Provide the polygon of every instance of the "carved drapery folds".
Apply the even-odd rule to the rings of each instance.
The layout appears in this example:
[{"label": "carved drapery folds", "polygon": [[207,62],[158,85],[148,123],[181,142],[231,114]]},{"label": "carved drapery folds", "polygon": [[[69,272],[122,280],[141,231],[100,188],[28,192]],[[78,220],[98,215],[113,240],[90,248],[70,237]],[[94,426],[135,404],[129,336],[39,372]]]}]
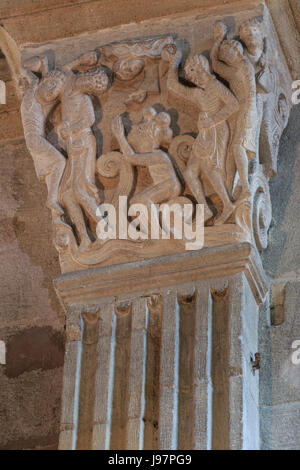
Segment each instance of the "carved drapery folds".
[{"label": "carved drapery folds", "polygon": [[[113,43],[82,54],[76,60],[59,67],[49,67],[46,53],[23,61],[21,74],[23,91],[22,117],[26,142],[40,180],[46,183],[48,191],[47,207],[51,210],[55,243],[60,255],[62,270],[67,271],[152,257],[185,251],[185,242],[173,236],[168,240],[151,240],[141,236],[147,229],[147,219],[133,217],[122,202],[127,197],[128,206],[143,204],[150,210],[151,204],[191,205],[194,219],[189,222],[194,225],[196,203],[204,205],[204,247],[248,241],[261,250],[267,248],[268,232],[271,221],[271,205],[268,181],[275,174],[279,140],[288,119],[290,107],[286,89],[282,87],[272,50],[276,47],[273,36],[269,37],[263,19],[250,18],[232,33],[222,21],[217,21],[211,31],[211,50],[188,55],[182,46],[183,38],[172,35]],[[97,225],[107,221],[105,209],[99,210],[101,204],[112,204],[116,211],[116,239],[105,240],[98,236]],[[127,230],[135,221],[141,235],[139,239],[118,237],[120,225]],[[158,212],[153,215],[161,224]]]}]

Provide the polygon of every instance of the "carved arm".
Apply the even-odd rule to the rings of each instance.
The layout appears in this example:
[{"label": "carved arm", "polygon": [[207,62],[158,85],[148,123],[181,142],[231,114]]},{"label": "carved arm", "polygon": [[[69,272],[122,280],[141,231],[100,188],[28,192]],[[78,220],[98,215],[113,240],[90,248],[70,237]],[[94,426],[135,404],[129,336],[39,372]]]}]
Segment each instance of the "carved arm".
[{"label": "carved arm", "polygon": [[215,125],[219,124],[226,121],[231,115],[238,111],[239,105],[238,101],[231,91],[223,84],[216,80],[216,91],[220,99],[225,105],[211,117]]},{"label": "carved arm", "polygon": [[21,68],[21,74],[28,82],[30,86],[35,85],[39,83],[39,78],[34,73],[41,73],[43,77],[49,70],[49,66],[47,57],[43,55],[44,56],[35,56],[28,59],[24,62]]},{"label": "carved arm", "polygon": [[169,62],[169,68],[167,80],[167,88],[175,94],[188,101],[194,102],[191,91],[191,88],[185,86],[180,83],[178,77],[178,68],[181,62],[182,56],[181,51],[176,49],[176,47],[174,44],[170,44],[165,46],[162,52],[162,59]]},{"label": "carved arm", "polygon": [[98,62],[98,55],[96,51],[92,51],[84,54],[79,57],[71,62],[67,64],[65,64],[62,68],[63,71],[68,72],[72,72],[73,70],[77,70],[81,67],[85,67],[88,66],[93,67],[94,65],[95,67]]},{"label": "carved arm", "polygon": [[223,78],[228,81],[230,80],[232,73],[232,69],[226,64],[218,59],[218,55],[219,49],[221,43],[218,41],[216,41],[213,46],[211,50],[210,56],[212,64],[213,70],[214,72],[218,74]]},{"label": "carved arm", "polygon": [[118,141],[122,153],[131,165],[138,166],[148,166],[161,162],[163,152],[159,150],[152,152],[139,154],[134,151],[128,142],[125,136],[124,131],[124,127],[120,116],[116,116],[112,122],[112,130],[114,134]]},{"label": "carved arm", "polygon": [[70,128],[71,133],[75,135],[78,133],[80,133],[83,129],[87,129],[91,127],[94,123],[95,119],[95,116],[93,116],[90,114],[72,124]]}]

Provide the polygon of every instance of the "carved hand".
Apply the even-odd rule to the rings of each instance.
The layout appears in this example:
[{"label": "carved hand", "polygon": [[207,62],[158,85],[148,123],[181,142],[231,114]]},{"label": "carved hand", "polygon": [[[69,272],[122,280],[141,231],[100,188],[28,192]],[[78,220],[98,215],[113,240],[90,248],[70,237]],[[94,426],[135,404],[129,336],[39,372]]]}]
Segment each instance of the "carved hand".
[{"label": "carved hand", "polygon": [[265,69],[267,65],[267,61],[265,56],[263,55],[259,60],[259,62],[258,62],[260,66],[261,67],[263,68],[261,69]]},{"label": "carved hand", "polygon": [[49,64],[48,59],[46,55],[42,55],[40,56],[41,66],[41,71],[43,75],[47,73],[49,70]]},{"label": "carved hand", "polygon": [[176,48],[177,47],[173,44],[168,44],[163,48],[161,56],[163,60],[169,62],[170,64],[177,65],[177,67],[180,63],[182,58],[182,52]]},{"label": "carved hand", "polygon": [[37,56],[34,56],[24,61],[23,66],[23,70],[26,69],[28,69],[34,72],[39,72],[41,67],[41,57]]},{"label": "carved hand", "polygon": [[59,125],[58,130],[58,131],[62,139],[66,140],[70,135],[70,125],[69,121],[64,121]]},{"label": "carved hand", "polygon": [[78,60],[79,65],[91,66],[95,66],[97,64],[98,60],[98,55],[96,51],[91,51],[89,52],[84,54],[79,57]]},{"label": "carved hand", "polygon": [[227,34],[227,28],[225,24],[221,21],[219,21],[215,23],[214,30],[214,38],[216,42],[221,43],[225,38]]},{"label": "carved hand", "polygon": [[115,136],[117,139],[123,136],[124,136],[124,126],[122,122],[122,119],[120,115],[116,115],[112,120],[112,131]]},{"label": "carved hand", "polygon": [[216,126],[213,120],[209,117],[204,115],[200,115],[198,121],[198,128],[201,129],[210,129]]}]

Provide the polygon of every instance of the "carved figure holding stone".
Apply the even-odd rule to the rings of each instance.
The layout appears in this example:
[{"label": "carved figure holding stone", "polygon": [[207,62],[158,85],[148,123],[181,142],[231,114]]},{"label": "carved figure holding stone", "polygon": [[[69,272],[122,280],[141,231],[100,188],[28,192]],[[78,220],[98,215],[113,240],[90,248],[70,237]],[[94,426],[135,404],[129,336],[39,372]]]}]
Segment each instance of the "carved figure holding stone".
[{"label": "carved figure holding stone", "polygon": [[96,223],[99,219],[96,213],[100,200],[97,187],[95,183],[96,161],[96,139],[91,128],[95,122],[95,115],[92,101],[89,95],[99,95],[106,91],[110,85],[110,80],[105,69],[101,67],[96,67],[76,74],[72,71],[84,66],[93,66],[98,62],[97,52],[88,53],[64,67],[67,79],[61,98],[61,122],[56,130],[65,142],[68,155],[68,160],[65,175],[62,182],[60,193],[62,204],[66,207],[80,239],[80,248],[84,250],[91,242],[87,230],[84,215]]},{"label": "carved figure holding stone", "polygon": [[151,204],[159,204],[170,200],[179,196],[182,188],[175,171],[172,163],[167,153],[160,149],[161,146],[169,144],[172,138],[172,131],[170,127],[171,118],[166,112],[157,113],[154,108],[149,107],[144,109],[142,121],[133,127],[128,136],[128,140],[125,136],[124,126],[120,116],[116,116],[112,122],[112,131],[119,143],[121,151],[127,160],[134,166],[140,166],[147,167],[153,182],[153,186],[149,187],[134,195],[130,202],[133,204],[144,204],[151,211]]},{"label": "carved figure holding stone", "polygon": [[215,42],[211,52],[211,57],[213,70],[229,83],[230,88],[238,100],[239,106],[238,111],[230,121],[231,133],[232,133],[229,153],[232,158],[227,166],[229,177],[229,186],[231,191],[233,183],[235,166],[239,175],[242,187],[242,192],[239,199],[240,201],[247,200],[251,197],[248,178],[248,169],[249,163],[248,156],[251,160],[256,154],[256,140],[258,116],[256,102],[256,87],[255,72],[253,67],[248,58],[244,56],[243,46],[240,42],[233,40],[226,40],[227,29],[223,22],[217,22],[215,26],[214,33]]},{"label": "carved figure holding stone", "polygon": [[191,88],[180,83],[178,77],[178,69],[182,56],[180,51],[173,45],[168,45],[163,52],[163,59],[170,62],[167,84],[169,90],[199,107],[198,130],[198,135],[193,145],[191,155],[189,159],[183,176],[198,203],[204,205],[204,217],[207,221],[213,215],[206,201],[202,184],[199,178],[200,171],[206,177],[224,204],[222,213],[214,223],[221,224],[225,222],[234,210],[234,206],[229,197],[225,184],[225,177],[222,173],[226,156],[229,131],[226,121],[237,111],[238,105],[237,100],[230,91],[210,72],[208,60],[203,55],[196,55],[188,58],[185,65],[185,76],[197,87]]},{"label": "carved figure holding stone", "polygon": [[[46,138],[46,133],[45,129],[48,116],[56,104],[64,88],[66,80],[65,74],[61,70],[56,70],[49,72],[47,58],[44,56],[39,57],[35,56],[25,62],[22,69],[22,74],[29,84],[24,94],[21,106],[21,112],[25,139],[27,147],[32,157],[38,178],[46,183],[48,191],[47,206],[52,212],[53,223],[62,223],[61,218],[64,212],[58,201],[58,193],[59,187],[66,164],[66,159]],[[34,73],[42,73],[42,79],[38,78]]]}]

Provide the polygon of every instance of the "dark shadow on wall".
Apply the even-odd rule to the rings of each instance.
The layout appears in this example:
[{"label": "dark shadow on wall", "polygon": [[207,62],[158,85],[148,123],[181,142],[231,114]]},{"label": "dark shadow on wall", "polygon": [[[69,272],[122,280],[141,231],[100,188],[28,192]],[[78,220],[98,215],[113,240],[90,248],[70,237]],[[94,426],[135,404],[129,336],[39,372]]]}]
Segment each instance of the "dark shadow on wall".
[{"label": "dark shadow on wall", "polygon": [[46,207],[46,201],[47,193],[46,186],[38,181],[34,169],[31,157],[26,148],[25,143],[21,143],[15,146],[14,155],[14,174],[11,191],[13,196],[18,203],[18,207],[13,218],[12,224],[18,243],[20,249],[28,255],[33,265],[40,266],[43,272],[42,286],[47,289],[51,306],[54,312],[58,314],[63,322],[63,318],[62,310],[52,285],[53,278],[60,273],[58,255],[53,245],[52,238],[52,228],[50,211]]},{"label": "dark shadow on wall", "polygon": [[[286,243],[288,234],[291,228],[286,222],[286,217],[289,203],[294,194],[294,189],[295,179],[300,176],[295,170],[297,157],[299,155],[300,143],[299,131],[300,119],[300,105],[292,107],[289,123],[282,136],[280,144],[278,159],[278,173],[270,182],[270,188],[273,211],[273,219],[269,234],[269,245],[262,255],[264,268],[267,274],[272,278],[274,278],[279,266]],[[298,221],[299,213],[299,206],[294,215],[289,213],[289,217],[293,217]]]}]

